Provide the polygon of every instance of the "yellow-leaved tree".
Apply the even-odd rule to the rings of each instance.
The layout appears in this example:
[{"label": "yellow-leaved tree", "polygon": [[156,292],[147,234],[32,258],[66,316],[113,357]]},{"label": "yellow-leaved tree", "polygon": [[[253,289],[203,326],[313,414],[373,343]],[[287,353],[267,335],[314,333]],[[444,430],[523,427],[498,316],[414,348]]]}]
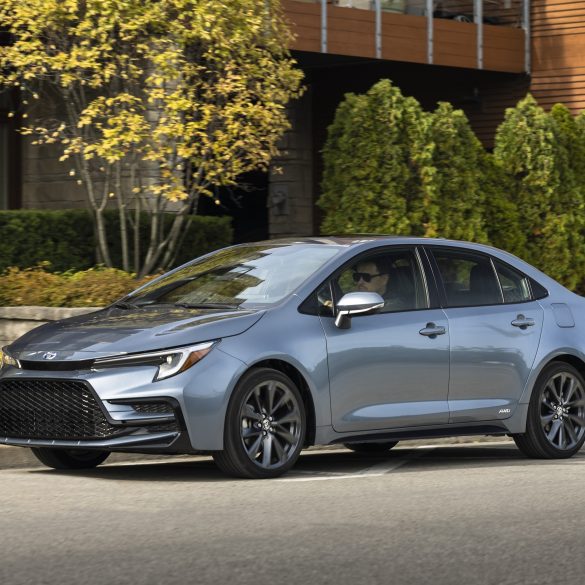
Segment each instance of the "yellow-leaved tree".
[{"label": "yellow-leaved tree", "polygon": [[[0,87],[18,89],[31,115],[22,120],[22,133],[31,135],[36,144],[55,144],[62,148],[61,161],[72,163],[72,172],[84,186],[95,221],[97,248],[103,264],[112,266],[103,212],[108,204],[118,204],[123,268],[136,270],[139,276],[170,267],[185,231],[187,216],[196,210],[199,197],[211,194],[211,187],[237,184],[239,175],[254,169],[266,169],[277,150],[277,141],[289,126],[285,109],[289,100],[300,95],[302,76],[288,50],[291,37],[278,0],[23,0],[1,0],[0,23],[11,36],[11,44],[0,48]],[[34,103],[56,99],[59,115],[34,115]],[[150,236],[148,250],[140,250],[140,217],[148,213]],[[174,213],[172,221],[162,221],[169,210]]]}]

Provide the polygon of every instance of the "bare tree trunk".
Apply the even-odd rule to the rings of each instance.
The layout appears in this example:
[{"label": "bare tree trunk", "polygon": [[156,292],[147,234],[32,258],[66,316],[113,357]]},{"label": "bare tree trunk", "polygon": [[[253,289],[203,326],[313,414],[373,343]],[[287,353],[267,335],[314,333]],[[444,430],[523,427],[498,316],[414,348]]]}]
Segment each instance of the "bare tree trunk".
[{"label": "bare tree trunk", "polygon": [[[103,213],[106,207],[110,188],[110,176],[111,170],[108,166],[105,175],[102,199],[97,207],[95,207],[95,211],[97,226],[97,235],[101,253],[106,267],[112,268],[113,264],[111,258],[107,241],[107,231]],[[86,162],[82,156],[82,160],[86,163]]]},{"label": "bare tree trunk", "polygon": [[[142,187],[141,174],[139,170],[138,177],[139,177],[137,186],[140,191],[134,196],[135,206],[135,212],[133,230],[133,247],[134,271],[137,275],[140,270],[140,247],[141,213],[141,198],[140,194]],[[130,185],[134,188],[135,186],[137,165],[134,161],[131,165],[130,176]]]},{"label": "bare tree trunk", "polygon": [[81,154],[79,157],[82,170],[83,177],[95,220],[97,243],[99,254],[104,264],[108,267],[113,267],[107,243],[107,234],[103,215],[103,211],[107,202],[107,191],[109,184],[109,178],[106,178],[105,185],[106,195],[98,206],[95,196],[93,181],[87,162]]},{"label": "bare tree trunk", "polygon": [[124,271],[129,272],[129,248],[127,224],[126,211],[126,203],[122,188],[121,171],[121,162],[117,161],[115,171],[116,175],[115,180],[116,194],[118,197],[118,204],[120,227],[120,231],[122,254],[122,267]]},{"label": "bare tree trunk", "polygon": [[186,222],[186,217],[191,207],[189,202],[183,205],[183,208],[176,214],[168,234],[162,239],[160,232],[155,235],[155,227],[159,229],[163,221],[163,216],[157,206],[157,210],[151,217],[151,238],[148,251],[140,273],[140,277],[159,270],[165,270],[172,259],[177,242],[181,234]]},{"label": "bare tree trunk", "polygon": [[[170,267],[176,263],[177,257],[185,241],[187,234],[189,230],[189,221],[185,221],[179,237],[173,249],[170,250],[171,256],[168,265]],[[195,195],[189,206],[191,211],[196,210],[198,205],[199,195]]]},{"label": "bare tree trunk", "polygon": [[162,258],[157,267],[161,270],[167,270],[176,254],[178,243],[188,226],[187,218],[191,205],[187,204],[175,218],[168,235],[165,239],[161,252],[164,252]]},{"label": "bare tree trunk", "polygon": [[[98,205],[92,174],[87,161],[82,152],[76,155],[76,160],[79,171],[86,188],[86,192],[94,218],[96,241],[96,260],[101,261],[108,267],[112,267],[112,263],[108,248],[106,230],[103,215],[103,210],[107,202],[108,193],[107,187],[110,180],[106,179],[106,190],[101,202]],[[75,112],[70,96],[65,96],[65,101],[70,124],[71,128],[77,128],[77,122],[78,118]]]},{"label": "bare tree trunk", "polygon": [[159,222],[161,218],[157,203],[154,211],[150,212],[150,235],[149,244],[145,259],[139,272],[139,279],[151,272],[156,262],[160,252],[157,252],[159,245]]}]

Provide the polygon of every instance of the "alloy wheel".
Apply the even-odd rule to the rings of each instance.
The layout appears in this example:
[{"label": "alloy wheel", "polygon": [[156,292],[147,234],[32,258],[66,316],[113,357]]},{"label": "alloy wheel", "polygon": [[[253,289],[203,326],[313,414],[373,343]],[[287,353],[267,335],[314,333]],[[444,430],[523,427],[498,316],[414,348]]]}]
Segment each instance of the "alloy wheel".
[{"label": "alloy wheel", "polygon": [[242,443],[247,455],[252,462],[263,469],[274,469],[283,466],[296,452],[302,433],[302,415],[295,395],[284,383],[274,380],[267,380],[256,385],[248,394],[244,400],[240,412],[240,434]]},{"label": "alloy wheel", "polygon": [[552,376],[543,388],[540,405],[540,420],[547,441],[555,448],[561,450],[571,450],[579,443],[585,432],[585,391],[580,381],[575,376],[568,372],[559,372]]}]

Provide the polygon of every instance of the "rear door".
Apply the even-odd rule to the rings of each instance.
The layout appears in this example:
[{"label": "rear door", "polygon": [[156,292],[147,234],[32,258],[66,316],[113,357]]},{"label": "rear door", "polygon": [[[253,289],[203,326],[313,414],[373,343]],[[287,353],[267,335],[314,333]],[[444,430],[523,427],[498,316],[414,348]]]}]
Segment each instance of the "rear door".
[{"label": "rear door", "polygon": [[451,342],[449,396],[450,423],[457,423],[502,419],[512,415],[524,388],[538,349],[543,321],[543,308],[532,297],[529,278],[510,266],[486,254],[460,248],[426,247],[432,259],[442,293],[443,307],[448,318]]}]

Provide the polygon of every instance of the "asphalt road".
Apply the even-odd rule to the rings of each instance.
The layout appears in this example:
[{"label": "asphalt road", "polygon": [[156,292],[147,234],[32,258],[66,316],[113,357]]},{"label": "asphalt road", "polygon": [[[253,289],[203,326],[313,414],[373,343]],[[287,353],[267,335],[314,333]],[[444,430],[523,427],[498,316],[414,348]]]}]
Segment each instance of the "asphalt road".
[{"label": "asphalt road", "polygon": [[225,479],[208,459],[176,459],[165,462],[131,462],[108,464],[90,472],[59,472],[35,468],[0,470],[0,584],[5,585],[72,585],[263,584],[466,584],[547,584],[580,585],[585,582],[585,451],[569,461],[541,461],[524,460],[512,445],[496,444],[396,448],[386,456],[360,456],[344,450],[307,452],[292,473],[278,480],[250,481]]}]

